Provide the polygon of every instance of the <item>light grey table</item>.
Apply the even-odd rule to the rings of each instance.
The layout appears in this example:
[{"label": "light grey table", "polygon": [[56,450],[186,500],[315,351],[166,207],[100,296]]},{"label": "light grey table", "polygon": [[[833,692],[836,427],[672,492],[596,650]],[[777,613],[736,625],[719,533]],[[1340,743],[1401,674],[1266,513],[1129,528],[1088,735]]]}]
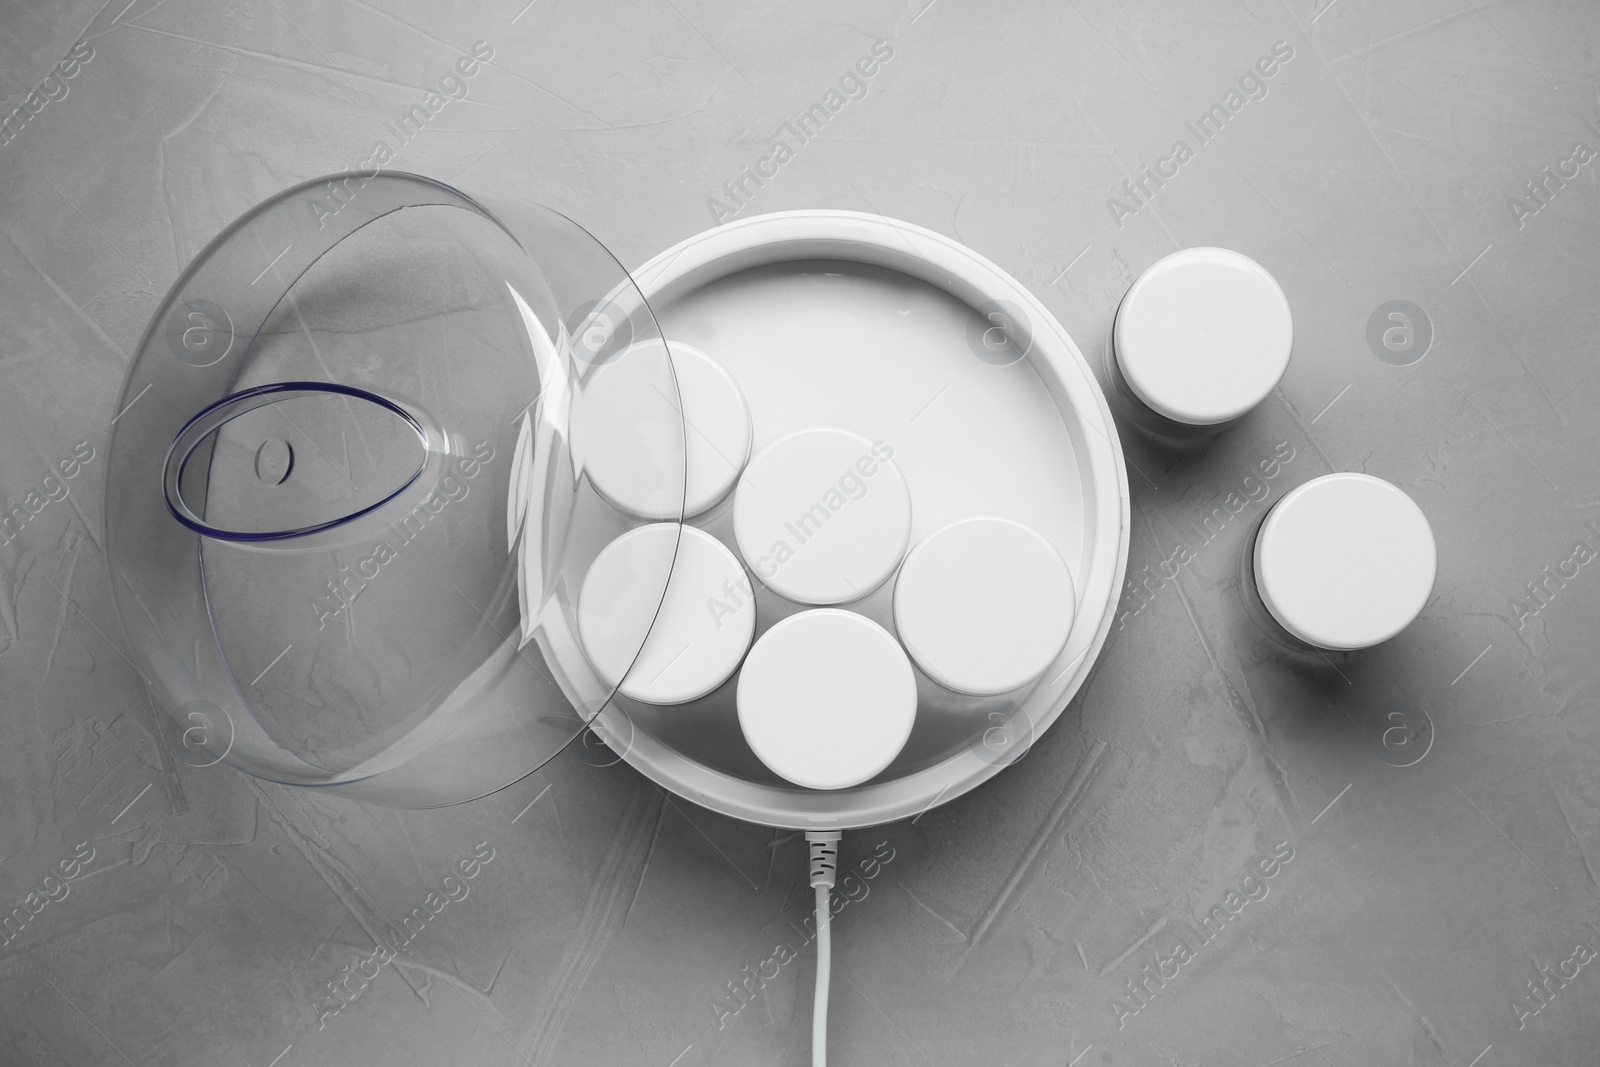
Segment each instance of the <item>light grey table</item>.
[{"label": "light grey table", "polygon": [[[808,908],[802,842],[669,799],[626,766],[596,767],[572,750],[502,794],[423,814],[368,807],[174,761],[122,640],[108,591],[102,514],[108,433],[131,349],[176,272],[229,220],[281,187],[356,162],[480,40],[494,58],[391,165],[550,204],[587,224],[630,266],[717,220],[769,210],[832,205],[901,217],[959,238],[1032,286],[1090,354],[1099,354],[1118,297],[1143,267],[1180,246],[1227,245],[1258,259],[1282,281],[1298,319],[1295,359],[1277,395],[1207,452],[1181,459],[1124,434],[1135,511],[1129,577],[1143,581],[1183,543],[1195,561],[1127,598],[1096,672],[1059,722],[1015,769],[913,822],[847,834],[843,861],[872,874],[836,922],[833,1062],[932,1065],[1592,1064],[1600,1061],[1600,938],[1600,570],[1600,374],[1596,374],[1600,8],[1588,2],[1257,0],[1182,3],[645,3],[116,0],[0,3],[0,75],[9,121],[0,155],[0,495],[20,505],[65,463],[75,474],[0,544],[0,896],[8,909],[74,872],[0,950],[0,1064],[637,1064],[806,1064],[814,956],[794,929]],[[1407,633],[1350,663],[1290,667],[1243,624],[1235,589],[1240,538],[1287,487],[1336,469],[1369,471],[1406,488],[1433,521],[1441,557],[1435,598]],[[403,964],[362,979],[374,927],[418,907],[473,849],[493,857],[415,939]],[[888,58],[743,201],[725,189],[881,41]],[[1369,345],[1369,321],[1391,300],[1410,301],[1412,334]],[[1384,745],[1386,729],[1425,717],[1432,747]],[[1236,489],[1247,501],[1208,541],[1196,529]],[[1244,478],[1284,454],[1264,500]],[[758,984],[779,941],[799,956]]]}]

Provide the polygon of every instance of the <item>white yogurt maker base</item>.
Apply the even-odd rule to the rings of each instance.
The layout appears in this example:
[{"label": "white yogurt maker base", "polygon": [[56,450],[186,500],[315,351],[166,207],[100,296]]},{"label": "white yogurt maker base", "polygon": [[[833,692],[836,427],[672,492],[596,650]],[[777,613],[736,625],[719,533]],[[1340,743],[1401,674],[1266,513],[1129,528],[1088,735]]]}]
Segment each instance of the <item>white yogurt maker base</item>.
[{"label": "white yogurt maker base", "polygon": [[[1126,566],[1129,502],[1123,457],[1104,397],[1077,347],[1047,309],[1015,279],[958,242],[908,223],[855,212],[816,210],[754,216],[698,234],[657,256],[633,274],[667,336],[709,351],[735,377],[751,408],[756,451],[788,433],[813,426],[846,426],[869,441],[886,440],[913,496],[911,541],[973,515],[1008,515],[1045,535],[1062,555],[1079,596],[1066,642],[1035,683],[1013,697],[1034,739],[1052,724],[1081,685],[1108,634]],[[908,817],[980,785],[1007,764],[973,748],[964,722],[936,709],[920,709],[905,751],[867,782],[830,790],[801,789],[762,766],[742,736],[726,685],[705,701],[672,708],[632,705],[627,739],[616,741],[628,762],[662,786],[712,810],[763,825],[842,830]],[[892,581],[856,607],[861,615],[888,626]],[[1018,342],[999,356],[986,344],[998,306]],[[556,620],[539,641],[558,659],[577,645]],[[758,614],[757,642],[777,615],[792,615],[797,605],[775,608],[769,600]]]}]

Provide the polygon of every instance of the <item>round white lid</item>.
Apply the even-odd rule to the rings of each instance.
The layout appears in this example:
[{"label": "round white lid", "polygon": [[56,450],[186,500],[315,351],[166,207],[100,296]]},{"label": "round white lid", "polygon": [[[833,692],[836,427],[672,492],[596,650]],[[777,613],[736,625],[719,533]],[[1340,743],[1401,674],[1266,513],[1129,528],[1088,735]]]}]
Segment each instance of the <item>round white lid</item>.
[{"label": "round white lid", "polygon": [[1074,585],[1065,561],[1050,542],[1027,526],[1005,518],[979,517],[956,522],[920,539],[901,566],[894,593],[894,618],[899,637],[918,666],[941,686],[967,695],[990,696],[1015,690],[1040,676],[1065,646],[1075,613]]},{"label": "round white lid", "polygon": [[918,700],[912,666],[896,640],[881,626],[861,615],[837,608],[807,610],[778,622],[757,641],[744,662],[737,688],[737,709],[742,730],[753,751],[769,769],[794,784],[813,789],[839,789],[863,783],[887,767],[904,746],[913,725]]},{"label": "round white lid", "polygon": [[1292,315],[1286,295],[1271,274],[1254,260],[1228,249],[1200,247],[1173,252],[1148,268],[1128,290],[1116,314],[1113,335],[1114,354],[1130,387],[1150,408],[1174,421],[1194,425],[1216,425],[1242,416],[1267,396],[1280,380],[1289,362],[1293,339]]},{"label": "round white lid", "polygon": [[750,461],[736,489],[734,504],[735,537],[743,558],[763,583],[785,597],[804,604],[831,605],[860,599],[884,582],[901,562],[908,544],[911,524],[911,499],[903,477],[892,460],[893,448],[883,441],[871,442],[855,433],[833,428],[812,428],[791,433],[771,443]]},{"label": "round white lid", "polygon": [[[728,371],[702,350],[673,340],[669,347],[682,415],[683,441],[654,440],[652,436],[677,427],[675,419],[661,419],[663,405],[674,405],[674,397],[662,390],[659,372],[661,339],[652,339],[631,346],[616,360],[596,366],[581,393],[572,415],[573,451],[599,492],[623,511],[643,518],[671,519],[692,517],[710,508],[726,495],[749,457],[752,438],[751,417],[743,393]],[[677,484],[663,484],[658,463],[641,462],[640,456],[662,448],[682,452],[685,457],[685,494],[680,502]],[[654,349],[635,359],[629,358],[646,348]]]},{"label": "round white lid", "polygon": [[[679,704],[705,696],[731,677],[751,643],[756,615],[751,582],[734,554],[715,538],[698,528],[662,523],[638,527],[612,541],[592,562],[581,587],[578,609],[580,642],[600,676],[627,696],[653,704]],[[655,583],[640,580],[641,575],[658,573],[663,553],[669,553],[682,530],[664,596],[657,612]],[[654,613],[655,621],[636,657],[638,619]]]},{"label": "round white lid", "polygon": [[1420,508],[1400,488],[1370,475],[1348,472],[1325,475],[1292,489],[1271,509],[1257,536],[1253,564],[1260,596],[1274,618],[1292,634],[1319,648],[1346,650],[1369,647],[1395,636],[1417,616],[1431,595],[1436,573],[1436,548],[1431,528]]}]

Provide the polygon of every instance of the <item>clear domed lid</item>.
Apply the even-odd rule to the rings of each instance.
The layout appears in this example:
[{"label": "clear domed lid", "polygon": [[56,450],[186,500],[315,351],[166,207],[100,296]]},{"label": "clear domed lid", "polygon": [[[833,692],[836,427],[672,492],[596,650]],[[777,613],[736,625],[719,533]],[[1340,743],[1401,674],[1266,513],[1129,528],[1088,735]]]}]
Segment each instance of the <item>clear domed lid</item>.
[{"label": "clear domed lid", "polygon": [[[346,172],[295,186],[253,209],[213,240],[173,285],[144,335],[117,409],[108,477],[107,522],[113,590],[124,628],[182,759],[200,765],[224,761],[253,775],[412,808],[464,801],[509,784],[535,770],[587,727],[613,738],[628,728],[613,704],[618,663],[631,663],[647,639],[673,566],[677,537],[649,537],[650,550],[631,553],[628,610],[578,603],[583,578],[599,549],[642,524],[681,524],[686,478],[685,431],[672,364],[650,309],[630,277],[599,241],[565,216],[526,202],[474,197],[420,175]],[[661,402],[632,405],[617,433],[631,449],[634,477],[659,489],[649,518],[621,511],[595,489],[570,431],[573,409],[597,371],[623,359],[639,394]],[[607,661],[597,670],[576,643],[579,630],[604,633]]]}]

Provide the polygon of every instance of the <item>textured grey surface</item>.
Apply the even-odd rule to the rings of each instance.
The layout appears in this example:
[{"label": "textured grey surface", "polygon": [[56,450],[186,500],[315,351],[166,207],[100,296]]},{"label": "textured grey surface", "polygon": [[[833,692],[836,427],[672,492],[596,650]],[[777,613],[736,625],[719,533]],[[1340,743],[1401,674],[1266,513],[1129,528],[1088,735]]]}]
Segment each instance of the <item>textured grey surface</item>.
[{"label": "textured grey surface", "polygon": [[[1600,949],[1600,572],[1574,544],[1600,551],[1596,265],[1600,188],[1574,144],[1600,150],[1599,7],[1585,2],[1219,0],[1214,3],[713,4],[425,3],[8,0],[0,6],[0,91],[29,117],[0,154],[0,495],[38,511],[0,547],[0,897],[40,908],[0,951],[0,1064],[806,1064],[814,954],[795,929],[807,907],[802,842],[669,800],[625,766],[595,767],[573,751],[506,792],[454,809],[415,814],[372,808],[175,763],[121,640],[108,590],[101,516],[106,440],[128,357],[160,295],[206,239],[268,193],[354,162],[479,39],[496,57],[397,157],[394,166],[550,204],[587,224],[630,266],[729,214],[828,205],[895,215],[958,237],[1030,285],[1096,359],[1118,298],[1140,269],[1177,247],[1218,243],[1257,257],[1286,287],[1299,325],[1295,359],[1278,395],[1209,451],[1178,459],[1125,434],[1135,515],[1129,577],[1142,580],[1086,689],[1022,763],[974,793],[912,821],[846,835],[842,859],[860,878],[834,929],[833,1062],[946,1065],[1591,1064],[1600,1060],[1600,978],[1577,944]],[[1372,472],[1407,489],[1432,519],[1441,551],[1437,593],[1416,625],[1382,649],[1338,663],[1291,664],[1268,651],[1236,597],[1237,553],[1250,523],[1291,485],[1339,468]],[[881,40],[894,56],[741,207],[721,187],[772,154],[773,130],[826,95]],[[373,930],[420,906],[480,841],[494,856],[370,982]],[[1424,308],[1434,335],[1424,359],[1401,367],[1368,349],[1368,318],[1396,298]],[[1280,42],[1291,53],[1205,143],[1188,128]],[[1419,762],[1382,744],[1396,700],[1431,717],[1433,743]],[[1237,489],[1237,513],[1209,543],[1192,526]],[[1135,201],[1119,188],[1165,158],[1168,178]],[[1208,942],[1194,928],[1217,902],[1239,909]],[[94,49],[66,81],[44,81],[80,41]],[[778,970],[745,1004],[727,984]],[[1195,559],[1154,576],[1182,543]],[[1274,478],[1246,483],[1277,452]]]}]

